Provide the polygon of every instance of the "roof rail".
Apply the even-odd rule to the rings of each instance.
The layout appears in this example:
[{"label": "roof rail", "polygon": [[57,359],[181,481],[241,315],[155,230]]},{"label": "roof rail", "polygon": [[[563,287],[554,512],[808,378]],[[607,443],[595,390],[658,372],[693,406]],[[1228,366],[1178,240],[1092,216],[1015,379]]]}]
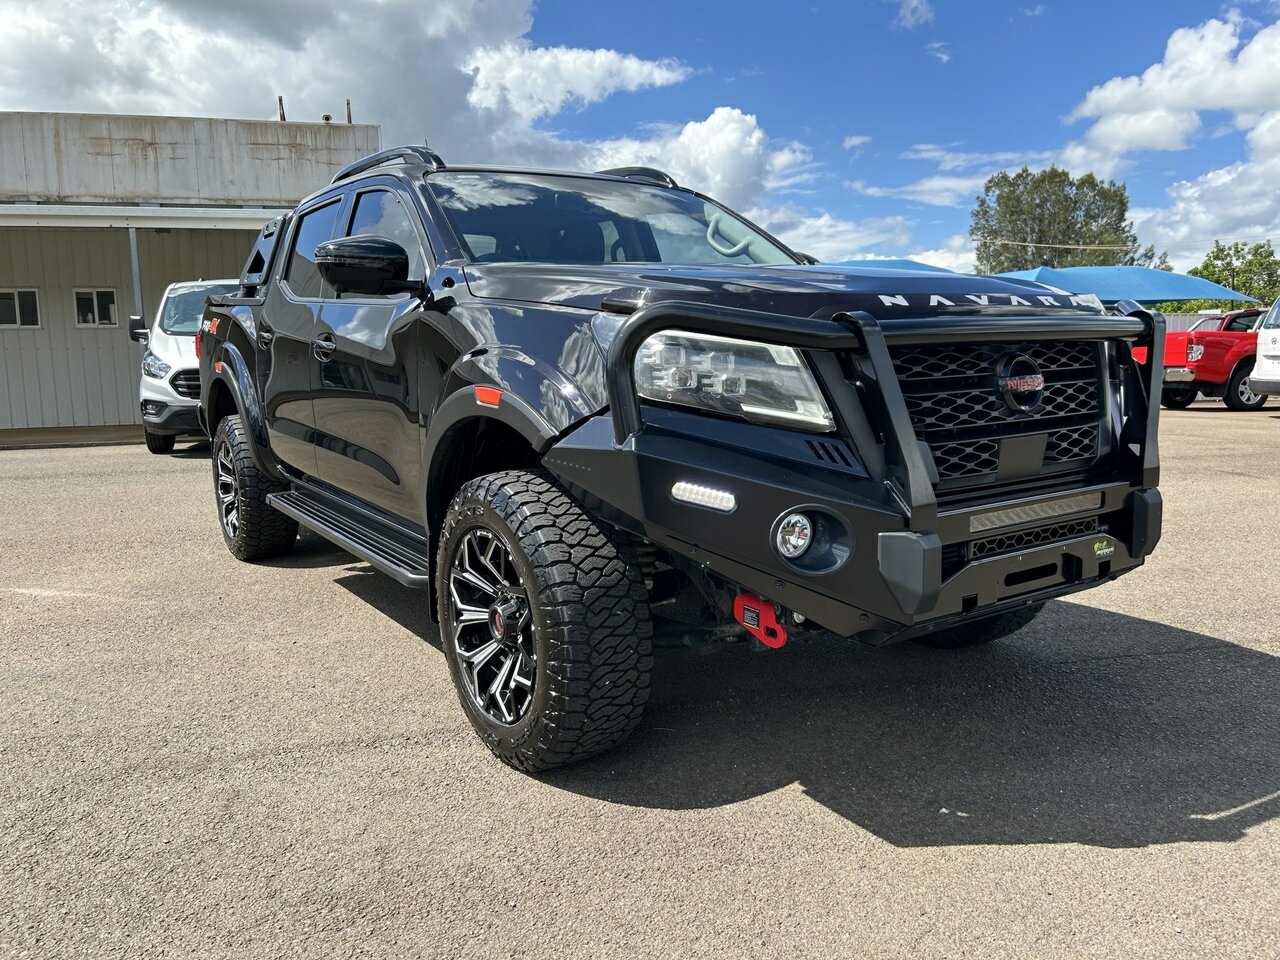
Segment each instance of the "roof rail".
[{"label": "roof rail", "polygon": [[408,162],[416,162],[426,165],[432,172],[446,168],[444,162],[434,151],[423,145],[408,145],[385,150],[357,161],[341,169],[331,180],[331,184],[335,184],[342,180],[349,178],[373,168],[398,159]]},{"label": "roof rail", "polygon": [[655,168],[640,166],[628,166],[597,171],[600,174],[650,182],[666,187],[673,188],[679,186],[669,174]]}]

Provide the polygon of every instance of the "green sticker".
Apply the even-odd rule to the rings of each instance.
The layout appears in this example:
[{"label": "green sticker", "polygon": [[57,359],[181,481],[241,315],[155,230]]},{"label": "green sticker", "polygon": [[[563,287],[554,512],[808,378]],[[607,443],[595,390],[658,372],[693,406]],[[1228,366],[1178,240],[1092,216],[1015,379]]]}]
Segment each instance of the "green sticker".
[{"label": "green sticker", "polygon": [[1112,556],[1115,552],[1115,547],[1114,543],[1108,540],[1102,539],[1094,542],[1093,547],[1096,558],[1103,558]]}]

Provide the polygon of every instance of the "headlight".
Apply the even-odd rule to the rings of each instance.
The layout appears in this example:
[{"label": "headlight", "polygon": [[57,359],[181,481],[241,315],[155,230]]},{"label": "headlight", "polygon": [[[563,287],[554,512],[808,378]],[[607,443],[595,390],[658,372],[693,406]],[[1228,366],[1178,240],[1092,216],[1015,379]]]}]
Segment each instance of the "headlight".
[{"label": "headlight", "polygon": [[635,368],[636,389],[642,398],[678,404],[765,423],[779,424],[810,431],[823,432],[833,430],[834,420],[811,373],[801,356],[793,348],[677,331],[667,331],[650,336],[638,351]]},{"label": "headlight", "polygon": [[156,379],[162,379],[169,374],[171,370],[171,366],[159,358],[149,350],[145,354],[142,361],[142,372],[147,376]]},{"label": "headlight", "polygon": [[1187,345],[1187,362],[1194,362],[1199,361],[1203,356],[1205,348],[1203,344],[1189,342]]}]

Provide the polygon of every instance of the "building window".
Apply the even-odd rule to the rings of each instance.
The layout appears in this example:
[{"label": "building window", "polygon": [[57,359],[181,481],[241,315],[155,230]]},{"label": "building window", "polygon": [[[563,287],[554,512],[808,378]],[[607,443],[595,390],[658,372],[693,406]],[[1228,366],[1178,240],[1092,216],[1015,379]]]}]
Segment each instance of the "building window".
[{"label": "building window", "polygon": [[40,324],[37,292],[33,290],[10,290],[0,290],[0,328],[38,328]]},{"label": "building window", "polygon": [[74,294],[75,300],[75,318],[77,327],[113,327],[117,326],[115,290],[76,290]]}]

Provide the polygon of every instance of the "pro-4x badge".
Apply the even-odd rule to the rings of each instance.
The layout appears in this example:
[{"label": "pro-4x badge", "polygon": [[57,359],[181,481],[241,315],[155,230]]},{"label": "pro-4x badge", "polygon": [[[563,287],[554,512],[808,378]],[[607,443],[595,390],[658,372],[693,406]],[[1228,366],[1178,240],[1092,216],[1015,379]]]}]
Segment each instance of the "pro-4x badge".
[{"label": "pro-4x badge", "polygon": [[1093,542],[1093,547],[1096,558],[1100,559],[1112,556],[1115,552],[1115,546],[1112,541],[1105,539],[1100,539]]}]

